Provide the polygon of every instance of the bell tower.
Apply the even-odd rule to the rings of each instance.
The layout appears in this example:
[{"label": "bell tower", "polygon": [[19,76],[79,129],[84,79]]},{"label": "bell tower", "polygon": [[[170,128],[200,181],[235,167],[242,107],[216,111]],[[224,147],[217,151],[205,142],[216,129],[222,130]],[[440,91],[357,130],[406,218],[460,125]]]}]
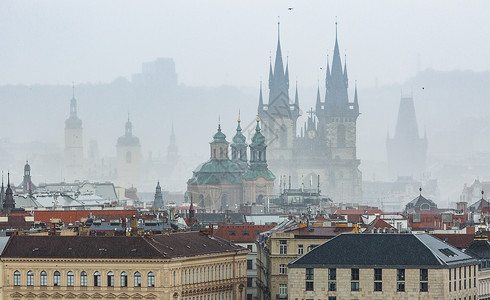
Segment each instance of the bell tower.
[{"label": "bell tower", "polygon": [[75,87],[73,83],[72,90],[73,88],[73,95],[70,104],[70,116],[65,122],[65,156],[64,160],[65,169],[64,176],[66,181],[70,182],[76,180],[84,180],[83,171],[83,135],[82,122],[77,115],[77,101],[74,94]]}]

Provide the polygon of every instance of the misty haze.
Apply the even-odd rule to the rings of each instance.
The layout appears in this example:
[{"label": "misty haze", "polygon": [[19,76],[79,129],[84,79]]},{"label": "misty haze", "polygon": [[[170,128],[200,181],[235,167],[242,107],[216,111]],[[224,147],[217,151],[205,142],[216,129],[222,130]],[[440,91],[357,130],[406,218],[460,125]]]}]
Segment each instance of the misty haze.
[{"label": "misty haze", "polygon": [[[489,119],[485,97],[490,77],[487,55],[489,44],[482,38],[488,31],[486,16],[458,2],[439,10],[441,2],[377,3],[373,6],[360,2],[345,4],[278,2],[239,4],[214,1],[206,3],[152,3],[145,7],[129,3],[105,3],[67,3],[55,1],[41,4],[3,3],[1,11],[2,65],[0,95],[4,110],[2,118],[1,168],[5,172],[10,169],[12,182],[21,184],[24,161],[29,160],[34,184],[74,180],[117,181],[117,139],[124,134],[128,113],[140,143],[142,173],[137,187],[139,192],[151,192],[159,179],[164,189],[174,192],[184,192],[192,172],[208,155],[208,144],[220,118],[223,132],[231,138],[240,109],[243,127],[255,121],[261,80],[264,96],[268,98],[269,59],[275,60],[278,15],[281,23],[282,57],[289,66],[289,96],[292,102],[297,85],[301,111],[296,126],[297,137],[308,118],[307,111],[315,107],[317,88],[324,99],[327,54],[332,60],[337,19],[341,61],[348,66],[349,98],[353,100],[354,86],[357,81],[360,114],[357,126],[357,154],[363,182],[368,182],[366,193],[376,189],[374,182],[393,182],[400,176],[411,176],[420,187],[432,180],[438,181],[432,199],[445,207],[458,201],[464,184],[472,184],[475,179],[486,180],[490,156],[487,138]],[[399,113],[413,113],[416,136],[426,140],[423,166],[415,170],[397,170],[388,164],[387,137],[393,138],[398,130]],[[71,179],[64,166],[64,122],[69,116],[72,93],[77,101],[77,115],[83,123],[83,174]],[[167,160],[173,125],[177,159],[171,167]],[[386,199],[381,191],[379,197],[364,196],[354,200],[380,206]],[[412,98],[413,112],[398,111],[401,99]],[[407,138],[402,151],[416,153],[417,142]],[[272,170],[278,178],[291,175]],[[301,184],[299,177],[294,185]]]},{"label": "misty haze", "polygon": [[0,299],[112,298],[194,300],[355,299],[490,299],[490,138],[490,81],[489,2],[485,1],[253,1],[69,1],[0,1],[0,172]]}]

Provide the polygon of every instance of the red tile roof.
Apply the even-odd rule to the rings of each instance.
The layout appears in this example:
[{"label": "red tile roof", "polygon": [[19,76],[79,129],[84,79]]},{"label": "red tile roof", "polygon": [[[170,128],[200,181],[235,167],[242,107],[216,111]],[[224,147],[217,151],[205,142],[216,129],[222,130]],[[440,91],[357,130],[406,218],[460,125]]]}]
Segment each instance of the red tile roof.
[{"label": "red tile roof", "polygon": [[228,225],[220,224],[213,234],[214,235],[229,241],[237,242],[250,243],[254,242],[258,237],[258,233],[264,232],[269,230],[275,227],[275,225],[258,225],[250,224],[232,225]]},{"label": "red tile roof", "polygon": [[[457,248],[462,249],[466,249],[471,242],[473,242],[474,238],[476,234],[430,234],[433,236]],[[489,238],[490,237],[490,233],[484,233],[485,236],[486,234]]]}]

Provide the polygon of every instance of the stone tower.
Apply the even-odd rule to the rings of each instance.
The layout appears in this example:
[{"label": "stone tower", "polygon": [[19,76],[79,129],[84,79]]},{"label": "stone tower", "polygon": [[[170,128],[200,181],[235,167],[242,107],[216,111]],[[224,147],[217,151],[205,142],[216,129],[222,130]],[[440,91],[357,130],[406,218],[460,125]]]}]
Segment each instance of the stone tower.
[{"label": "stone tower", "polygon": [[154,197],[154,200],[152,208],[154,209],[158,209],[163,208],[164,204],[163,201],[163,197],[160,184],[158,180]]},{"label": "stone tower", "polygon": [[70,182],[76,180],[84,180],[83,171],[83,135],[82,122],[77,115],[77,101],[74,95],[74,85],[73,87],[73,95],[70,104],[70,116],[65,122],[65,172],[64,176],[66,181]]},{"label": "stone tower", "polygon": [[128,113],[128,119],[125,126],[125,134],[118,138],[117,145],[117,180],[119,184],[126,188],[133,187],[137,187],[139,183],[141,172],[141,159],[142,161],[141,148],[139,138],[133,135],[131,122]]},{"label": "stone tower", "polygon": [[7,215],[11,213],[15,208],[15,201],[13,197],[13,192],[10,185],[10,177],[8,172],[8,181],[7,188],[5,194],[5,199],[3,205],[3,209],[2,211],[4,215]]},{"label": "stone tower", "polygon": [[268,103],[264,103],[262,92],[262,83],[260,89],[258,110],[259,114],[270,152],[269,161],[271,167],[276,173],[283,174],[292,167],[293,152],[296,136],[296,124],[297,120],[300,115],[299,102],[297,97],[294,103],[290,100],[289,93],[289,71],[288,62],[286,62],[285,70],[283,61],[280,41],[279,28],[280,24],[278,22],[278,38],[274,68],[270,61],[268,88],[269,86],[269,98]]},{"label": "stone tower", "polygon": [[338,40],[336,31],[334,51],[331,70],[328,60],[327,62],[325,87],[325,97],[323,103],[317,96],[316,111],[316,115],[318,122],[319,137],[321,144],[325,145],[324,149],[328,166],[325,174],[327,183],[325,192],[335,201],[343,202],[358,201],[361,199],[362,174],[358,168],[360,161],[357,157],[356,150],[356,124],[359,113],[359,107],[357,91],[357,85],[355,88],[353,103],[349,101],[348,92],[348,81],[347,66],[345,61],[343,68],[341,61]]},{"label": "stone tower", "polygon": [[264,204],[264,197],[273,195],[275,175],[268,169],[267,158],[267,150],[266,139],[261,132],[259,116],[257,118],[257,122],[254,136],[252,137],[252,141],[250,145],[250,167],[244,175],[244,203],[255,203]]},{"label": "stone tower", "polygon": [[414,104],[413,97],[402,97],[400,103],[394,137],[390,138],[389,133],[386,142],[388,158],[388,162],[392,175],[397,176],[413,176],[420,179],[425,171],[427,150],[427,140],[425,136],[423,138],[419,136],[419,133]]},{"label": "stone tower", "polygon": [[169,162],[176,163],[179,157],[178,151],[178,147],[176,142],[176,138],[174,130],[174,125],[172,121],[171,133],[167,150],[167,159]]},{"label": "stone tower", "polygon": [[31,178],[31,174],[30,176],[31,169],[29,164],[27,160],[26,163],[24,167],[24,173],[22,186],[23,190],[23,192],[29,192],[29,194],[32,194],[32,187],[33,189]]},{"label": "stone tower", "polygon": [[235,136],[233,138],[233,142],[231,145],[232,157],[232,161],[238,163],[243,170],[245,170],[248,168],[247,149],[246,137],[242,134],[241,121],[239,115],[237,122],[237,127]]}]

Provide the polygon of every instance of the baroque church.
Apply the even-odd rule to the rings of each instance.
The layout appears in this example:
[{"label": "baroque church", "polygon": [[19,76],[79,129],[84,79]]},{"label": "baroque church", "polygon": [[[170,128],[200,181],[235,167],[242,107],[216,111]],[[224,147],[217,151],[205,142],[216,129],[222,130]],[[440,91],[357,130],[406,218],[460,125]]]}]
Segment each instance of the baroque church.
[{"label": "baroque church", "polygon": [[[265,198],[273,195],[275,175],[268,169],[266,153],[266,139],[261,132],[260,120],[257,116],[255,132],[249,146],[246,142],[246,137],[243,135],[239,117],[235,136],[231,145],[231,159],[229,155],[229,143],[226,139],[226,135],[221,131],[221,123],[210,144],[210,159],[196,168],[191,179],[187,183],[187,196],[193,203],[197,203],[201,209],[214,210],[232,210],[236,211],[244,204],[264,204]],[[247,159],[247,148],[250,148],[250,160]]]},{"label": "baroque church", "polygon": [[274,67],[271,60],[269,72],[269,98],[266,104],[263,99],[261,84],[258,109],[267,138],[267,143],[269,147],[269,164],[274,173],[290,177],[293,184],[299,186],[307,182],[314,187],[319,186],[323,195],[327,196],[335,202],[353,202],[360,201],[362,196],[361,184],[362,180],[362,175],[359,169],[360,161],[356,155],[356,122],[359,115],[359,106],[356,86],[353,103],[349,100],[348,89],[348,78],[346,62],[342,67],[337,36],[336,36],[331,69],[327,58],[325,89],[323,101],[318,87],[315,110],[308,111],[308,120],[298,135],[298,119],[301,114],[297,86],[293,102],[289,95],[289,68],[287,62],[284,68],[278,26],[278,39]]}]

